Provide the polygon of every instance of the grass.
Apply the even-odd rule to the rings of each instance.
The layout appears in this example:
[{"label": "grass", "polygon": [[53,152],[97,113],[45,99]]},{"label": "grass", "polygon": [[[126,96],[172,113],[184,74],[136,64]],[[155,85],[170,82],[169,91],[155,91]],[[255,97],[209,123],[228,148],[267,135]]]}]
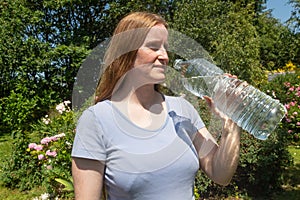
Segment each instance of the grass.
[{"label": "grass", "polygon": [[284,189],[284,192],[277,194],[275,199],[278,200],[296,200],[300,199],[300,146],[292,146],[290,147],[289,148],[289,152],[290,152],[294,159],[294,165],[290,167],[287,169],[285,174],[284,175],[284,180],[285,184],[281,187]]},{"label": "grass", "polygon": [[[286,169],[286,173],[283,174],[284,182],[286,183],[282,186],[283,192],[278,193],[274,195],[272,199],[277,200],[296,200],[300,199],[300,146],[292,146],[288,149],[294,159],[294,165]],[[45,192],[45,189],[37,187],[30,191],[20,191],[16,189],[12,190],[3,186],[0,183],[0,200],[16,200],[14,199],[22,200],[30,200],[36,197],[38,197]],[[1,164],[4,163],[6,158],[8,158],[11,154],[13,146],[12,145],[10,136],[0,136],[0,174],[3,170]]]},{"label": "grass", "polygon": [[36,197],[38,197],[42,194],[44,193],[44,189],[38,187],[32,190],[28,191],[23,191],[23,192],[16,189],[14,190],[12,190],[2,186],[0,186],[0,199],[5,200],[30,200]]}]

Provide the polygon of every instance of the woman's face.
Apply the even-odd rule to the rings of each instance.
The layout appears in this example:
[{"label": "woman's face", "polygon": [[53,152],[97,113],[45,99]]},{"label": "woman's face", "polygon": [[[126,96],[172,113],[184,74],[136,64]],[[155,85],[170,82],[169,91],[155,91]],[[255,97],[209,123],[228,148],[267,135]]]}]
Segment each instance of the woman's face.
[{"label": "woman's face", "polygon": [[142,46],[138,49],[133,69],[139,71],[136,78],[143,79],[144,84],[155,84],[163,82],[165,79],[165,71],[169,60],[167,52],[167,48],[168,32],[166,28],[163,24],[158,24],[152,27],[146,37]]}]

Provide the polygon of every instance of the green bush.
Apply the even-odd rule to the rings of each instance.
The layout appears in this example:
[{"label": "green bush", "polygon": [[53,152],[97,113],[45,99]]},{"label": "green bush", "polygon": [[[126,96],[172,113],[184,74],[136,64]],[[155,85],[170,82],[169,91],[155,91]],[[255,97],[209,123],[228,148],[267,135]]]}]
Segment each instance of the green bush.
[{"label": "green bush", "polygon": [[4,167],[4,172],[1,178],[2,178],[4,185],[11,188],[18,188],[22,190],[26,190],[34,188],[37,185],[42,185],[47,189],[48,193],[57,196],[73,195],[64,192],[64,185],[55,180],[70,180],[71,176],[71,152],[73,140],[75,132],[75,125],[76,113],[71,110],[69,106],[69,100],[59,104],[47,115],[31,126],[32,133],[21,133],[15,138],[13,155]]},{"label": "green bush", "polygon": [[34,90],[28,88],[23,85],[17,85],[15,89],[10,91],[9,96],[0,99],[0,117],[1,115],[0,129],[1,133],[5,134],[10,133],[14,136],[18,132],[30,131],[31,125],[43,116],[49,109],[49,105],[52,105],[58,102],[56,93],[52,91],[38,91],[44,95],[36,94],[38,89]]},{"label": "green bush", "polygon": [[14,91],[11,91],[10,95],[7,97],[1,99],[1,106],[0,110],[2,121],[1,127],[2,131],[9,132],[13,134],[14,136],[14,133],[19,131],[28,129],[29,124],[30,124],[35,117],[35,113],[38,100],[36,98],[30,99],[29,99],[22,94],[23,93],[18,93]]}]

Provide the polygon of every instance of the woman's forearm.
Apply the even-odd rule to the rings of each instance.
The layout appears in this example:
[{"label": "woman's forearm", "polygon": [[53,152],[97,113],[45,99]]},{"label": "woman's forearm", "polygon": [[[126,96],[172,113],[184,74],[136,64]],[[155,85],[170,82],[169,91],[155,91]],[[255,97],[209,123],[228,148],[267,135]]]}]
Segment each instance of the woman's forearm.
[{"label": "woman's forearm", "polygon": [[240,129],[231,119],[226,119],[224,123],[221,139],[219,144],[213,139],[209,132],[206,128],[202,128],[194,139],[194,145],[197,150],[199,158],[201,168],[211,180],[221,185],[227,185],[230,181],[236,170],[239,161],[240,139]]},{"label": "woman's forearm", "polygon": [[240,137],[241,129],[232,120],[228,119],[227,118],[224,122],[224,127],[223,127],[221,139],[218,147],[214,153],[212,160],[212,174],[216,182],[222,185],[228,185],[233,176],[235,172],[238,165],[239,160],[240,142]]}]

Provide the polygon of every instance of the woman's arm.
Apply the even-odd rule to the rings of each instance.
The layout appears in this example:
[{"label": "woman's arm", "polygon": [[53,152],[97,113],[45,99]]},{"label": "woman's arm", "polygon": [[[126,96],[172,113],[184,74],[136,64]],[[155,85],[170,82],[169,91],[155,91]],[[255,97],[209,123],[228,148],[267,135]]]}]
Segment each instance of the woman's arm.
[{"label": "woman's arm", "polygon": [[[194,145],[198,152],[200,164],[202,169],[207,175],[210,178],[215,182],[221,185],[228,185],[237,168],[239,160],[240,141],[240,137],[241,129],[232,120],[228,118],[223,116],[223,126],[221,138],[219,144],[216,143],[214,139],[206,128],[200,129],[194,140]],[[211,101],[211,99],[206,99],[207,101]],[[207,102],[210,104],[213,102]]]},{"label": "woman's arm", "polygon": [[95,160],[81,158],[77,158],[73,157],[72,160],[72,174],[74,183],[75,197],[76,200],[99,200],[101,196],[101,193],[103,185],[104,164],[102,162]]},{"label": "woman's arm", "polygon": [[[240,140],[240,129],[232,120],[228,120],[224,123],[224,127],[222,133],[221,139],[219,145],[214,144],[202,136],[208,133],[208,130],[205,128],[200,129],[196,140],[200,141],[197,146],[201,146],[201,143],[206,146],[206,150],[203,151],[203,147],[199,149],[198,153],[199,155],[200,164],[202,169],[207,175],[210,178],[215,182],[221,185],[228,185],[237,168],[239,160]],[[203,144],[207,142],[209,144]]]}]

